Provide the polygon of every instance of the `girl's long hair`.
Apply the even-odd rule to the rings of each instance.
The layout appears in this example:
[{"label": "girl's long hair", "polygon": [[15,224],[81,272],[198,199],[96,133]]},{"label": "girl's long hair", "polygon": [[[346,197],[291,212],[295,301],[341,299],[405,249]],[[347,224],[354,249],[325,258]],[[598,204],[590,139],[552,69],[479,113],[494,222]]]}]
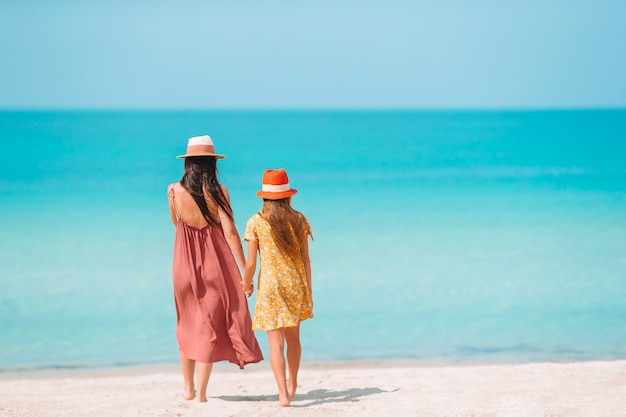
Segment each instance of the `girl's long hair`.
[{"label": "girl's long hair", "polygon": [[232,219],[233,217],[232,209],[223,191],[218,178],[217,161],[215,157],[209,156],[196,156],[185,158],[185,171],[180,183],[190,194],[200,209],[205,220],[210,224],[220,224],[219,219],[212,214],[207,204],[207,198],[213,201]]},{"label": "girl's long hair", "polygon": [[281,253],[294,260],[300,259],[301,254],[301,240],[306,234],[312,238],[312,234],[305,216],[291,207],[290,198],[275,200],[264,199],[261,215],[270,225],[272,235]]}]

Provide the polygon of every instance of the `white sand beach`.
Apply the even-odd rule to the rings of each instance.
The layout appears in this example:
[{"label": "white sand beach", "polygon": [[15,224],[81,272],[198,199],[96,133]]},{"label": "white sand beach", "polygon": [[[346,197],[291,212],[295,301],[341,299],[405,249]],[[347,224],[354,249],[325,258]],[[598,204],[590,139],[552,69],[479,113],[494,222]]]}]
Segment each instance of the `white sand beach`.
[{"label": "white sand beach", "polygon": [[190,402],[181,398],[182,383],[178,368],[173,365],[127,367],[85,372],[51,371],[7,373],[0,374],[0,415],[8,417],[20,416],[180,416],[363,416],[490,416],[538,416],[545,417],[568,416],[626,416],[626,361],[607,361],[568,363],[545,363],[510,365],[429,366],[418,363],[389,361],[349,363],[303,364],[296,398],[289,409],[279,406],[273,377],[268,364],[253,365],[242,371],[229,364],[216,365],[210,381],[207,403]]}]

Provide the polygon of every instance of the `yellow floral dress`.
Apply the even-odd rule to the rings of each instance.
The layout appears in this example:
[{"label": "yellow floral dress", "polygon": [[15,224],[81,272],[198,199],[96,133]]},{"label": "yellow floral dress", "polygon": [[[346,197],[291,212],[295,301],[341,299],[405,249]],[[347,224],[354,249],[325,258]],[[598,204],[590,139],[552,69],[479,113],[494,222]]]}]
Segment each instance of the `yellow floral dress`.
[{"label": "yellow floral dress", "polygon": [[[299,258],[296,263],[288,257],[281,254],[273,238],[269,223],[257,213],[248,220],[244,236],[244,241],[257,241],[260,254],[260,270],[258,280],[257,298],[254,313],[253,330],[266,331],[295,326],[300,322],[313,317],[312,303],[303,260]],[[306,226],[310,232],[310,227],[307,222]]]}]

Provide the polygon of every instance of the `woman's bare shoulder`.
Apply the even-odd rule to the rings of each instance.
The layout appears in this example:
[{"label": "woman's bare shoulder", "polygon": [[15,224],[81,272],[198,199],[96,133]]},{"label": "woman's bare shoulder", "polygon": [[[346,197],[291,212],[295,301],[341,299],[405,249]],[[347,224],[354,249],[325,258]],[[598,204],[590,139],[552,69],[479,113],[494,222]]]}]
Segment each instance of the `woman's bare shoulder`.
[{"label": "woman's bare shoulder", "polygon": [[222,192],[228,201],[230,202],[230,198],[228,190],[226,186],[220,184],[220,185]]},{"label": "woman's bare shoulder", "polygon": [[168,196],[171,198],[175,197],[173,196],[178,196],[177,200],[181,200],[182,198],[182,201],[186,200],[186,195],[189,195],[189,192],[179,183],[181,182],[175,182],[177,183],[173,183],[169,184],[167,189],[168,191]]},{"label": "woman's bare shoulder", "polygon": [[173,190],[177,192],[187,192],[187,191],[182,185],[180,182],[175,182],[168,185],[168,191]]}]

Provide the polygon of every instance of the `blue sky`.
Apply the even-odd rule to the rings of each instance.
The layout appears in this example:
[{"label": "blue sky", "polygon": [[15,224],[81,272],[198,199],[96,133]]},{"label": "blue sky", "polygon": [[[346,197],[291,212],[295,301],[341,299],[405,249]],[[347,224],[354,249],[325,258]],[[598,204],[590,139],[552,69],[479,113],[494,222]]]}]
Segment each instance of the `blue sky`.
[{"label": "blue sky", "polygon": [[0,0],[0,108],[557,108],[626,107],[626,1],[578,0],[388,1],[214,1],[114,0],[97,2],[88,0],[22,1]]}]

